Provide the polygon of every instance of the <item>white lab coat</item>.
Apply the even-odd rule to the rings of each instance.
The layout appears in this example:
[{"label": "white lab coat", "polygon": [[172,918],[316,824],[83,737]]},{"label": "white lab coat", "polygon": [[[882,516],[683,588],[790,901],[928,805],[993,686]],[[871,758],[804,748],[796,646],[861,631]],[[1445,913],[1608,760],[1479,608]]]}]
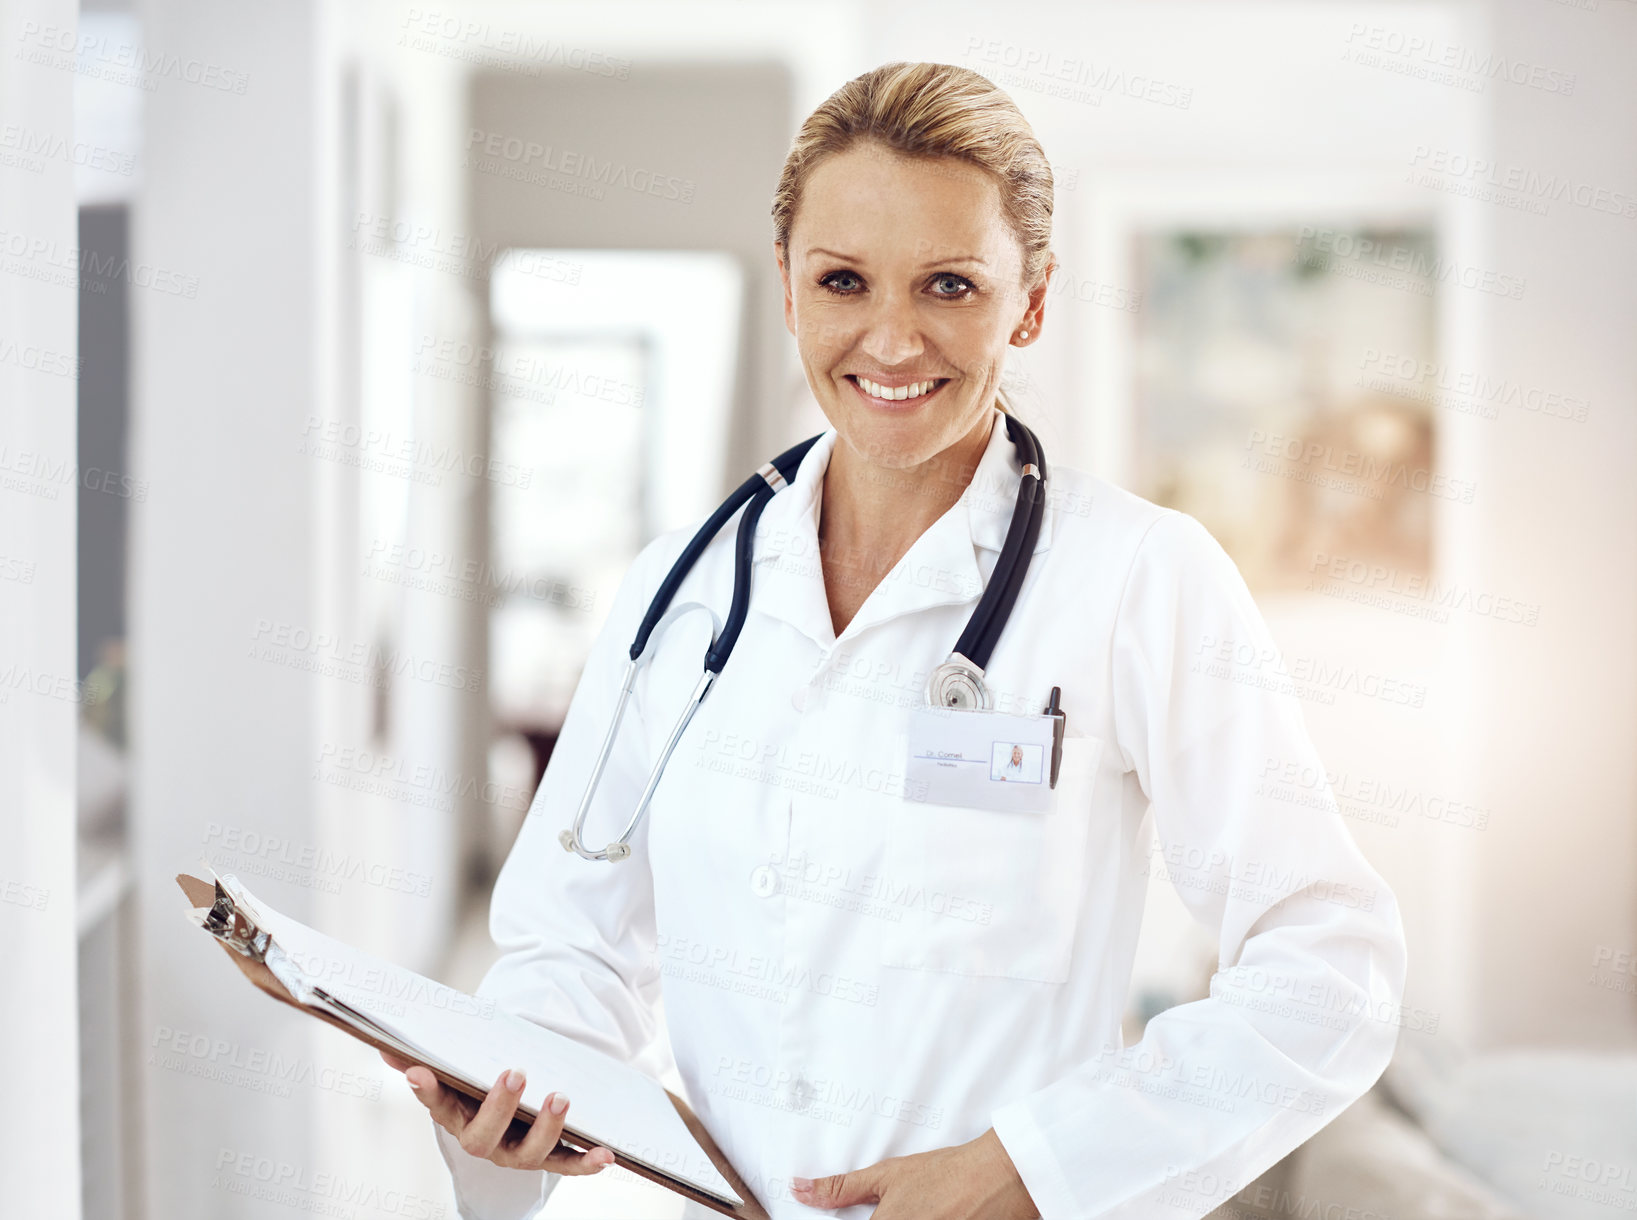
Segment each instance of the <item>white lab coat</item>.
[{"label": "white lab coat", "polygon": [[[1020,469],[1000,415],[967,495],[929,528],[835,638],[815,541],[821,481],[836,435],[827,431],[759,523],[750,612],[731,660],[682,739],[625,863],[587,862],[559,846],[606,727],[634,628],[692,528],[655,539],[631,567],[590,657],[543,781],[494,890],[490,929],[503,954],[479,988],[501,1006],[659,1074],[675,1060],[692,1106],[775,1220],[814,1214],[788,1194],[790,1176],[820,1177],[997,1133],[1046,1220],[1204,1215],[1314,1133],[1378,1079],[1394,1048],[1406,957],[1397,903],[1335,812],[1284,799],[1263,781],[1290,766],[1321,768],[1258,611],[1232,562],[1198,522],[1067,467],[1051,466],[1048,505],[1026,583],[987,670],[999,710],[1038,713],[1057,684],[1068,728],[1051,811],[1029,815],[904,800],[906,714],[958,637],[996,561],[1011,515]],[[624,827],[654,754],[698,681],[710,617],[694,609],[658,635],[583,837],[598,848]],[[1121,1048],[1121,1024],[1149,875],[1165,877],[1219,945],[1209,996],[1153,1017],[1139,1043]],[[439,1131],[463,1216],[508,1220],[534,1216],[559,1176],[503,1169],[468,1155]],[[708,549],[676,597],[727,614],[737,516]]]}]

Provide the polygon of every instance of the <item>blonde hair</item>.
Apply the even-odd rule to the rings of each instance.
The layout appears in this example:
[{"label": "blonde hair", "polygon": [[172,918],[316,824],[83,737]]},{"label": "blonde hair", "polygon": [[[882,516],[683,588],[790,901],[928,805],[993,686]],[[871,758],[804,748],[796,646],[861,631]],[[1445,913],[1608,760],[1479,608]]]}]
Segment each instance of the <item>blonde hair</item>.
[{"label": "blonde hair", "polygon": [[[772,215],[775,241],[787,266],[790,235],[806,182],[818,163],[861,142],[876,142],[897,155],[922,159],[955,158],[989,172],[999,183],[1003,214],[1022,248],[1022,283],[1033,284],[1051,262],[1050,240],[1054,190],[1051,168],[1034,132],[1010,96],[980,73],[955,65],[925,62],[894,62],[877,67],[844,84],[809,115],[794,138],[774,193]],[[1010,402],[1002,389],[998,406],[1010,412]]]}]

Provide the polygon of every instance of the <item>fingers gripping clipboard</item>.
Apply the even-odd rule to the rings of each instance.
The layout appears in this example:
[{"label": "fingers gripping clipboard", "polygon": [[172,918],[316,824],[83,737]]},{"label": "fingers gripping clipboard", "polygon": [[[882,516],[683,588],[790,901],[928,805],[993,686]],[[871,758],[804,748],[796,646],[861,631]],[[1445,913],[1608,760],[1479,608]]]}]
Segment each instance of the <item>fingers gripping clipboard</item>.
[{"label": "fingers gripping clipboard", "polygon": [[[183,874],[176,878],[191,906],[190,919],[212,935],[243,975],[261,991],[339,1029],[367,1045],[428,1068],[444,1085],[479,1103],[489,1088],[472,1074],[442,1060],[435,1046],[423,1045],[374,1021],[369,1013],[321,990],[307,987],[291,973],[291,961],[281,950],[273,929],[275,915],[252,902],[242,890],[230,891],[219,878],[214,882]],[[665,1095],[697,1149],[710,1162],[688,1172],[665,1168],[665,1158],[641,1156],[624,1147],[611,1131],[599,1130],[595,1136],[573,1123],[564,1123],[560,1144],[578,1153],[598,1144],[613,1151],[616,1165],[716,1212],[745,1220],[768,1220],[767,1214],[685,1101],[664,1088]],[[520,1135],[535,1119],[537,1110],[520,1102],[509,1135]],[[277,925],[293,937],[300,925],[277,915]]]}]

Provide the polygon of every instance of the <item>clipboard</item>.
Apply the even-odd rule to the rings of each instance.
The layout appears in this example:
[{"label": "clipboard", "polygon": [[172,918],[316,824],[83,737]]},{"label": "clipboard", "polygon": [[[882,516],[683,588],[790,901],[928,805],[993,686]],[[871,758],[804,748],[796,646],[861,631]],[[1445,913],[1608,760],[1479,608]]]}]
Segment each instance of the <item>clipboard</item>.
[{"label": "clipboard", "polygon": [[[485,1098],[487,1090],[405,1052],[403,1047],[389,1044],[327,1012],[302,1003],[279,980],[263,959],[270,939],[237,905],[221,884],[181,873],[175,877],[194,911],[207,912],[199,922],[251,983],[268,995],[334,1027],[369,1046],[430,1070],[442,1084],[479,1103]],[[737,1208],[656,1166],[611,1148],[616,1165],[719,1213],[744,1220],[770,1220],[766,1212],[686,1103],[668,1089],[664,1091],[690,1134],[742,1201]],[[565,1122],[560,1143],[571,1151],[582,1152],[598,1144]],[[520,1105],[507,1135],[519,1136],[530,1127],[536,1116]]]}]

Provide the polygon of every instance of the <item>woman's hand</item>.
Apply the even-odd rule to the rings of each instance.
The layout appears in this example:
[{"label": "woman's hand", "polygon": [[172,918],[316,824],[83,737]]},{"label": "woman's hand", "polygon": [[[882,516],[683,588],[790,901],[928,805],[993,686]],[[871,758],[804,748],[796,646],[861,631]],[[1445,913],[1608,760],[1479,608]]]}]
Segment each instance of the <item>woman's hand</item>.
[{"label": "woman's hand", "polygon": [[558,1144],[568,1107],[568,1098],[549,1093],[540,1113],[525,1136],[508,1140],[506,1136],[525,1084],[524,1074],[516,1069],[503,1073],[480,1104],[442,1085],[430,1070],[381,1051],[381,1057],[390,1067],[404,1073],[407,1083],[438,1125],[455,1136],[464,1152],[508,1168],[547,1171],[570,1176],[596,1173],[615,1160],[612,1151],[597,1145],[580,1154]]},{"label": "woman's hand", "polygon": [[798,1201],[818,1209],[832,1210],[856,1204],[878,1203],[871,1220],[1038,1220],[1039,1212],[993,1128],[969,1143],[924,1153],[890,1158],[863,1169],[811,1181],[800,1178],[793,1179],[792,1194]]}]

